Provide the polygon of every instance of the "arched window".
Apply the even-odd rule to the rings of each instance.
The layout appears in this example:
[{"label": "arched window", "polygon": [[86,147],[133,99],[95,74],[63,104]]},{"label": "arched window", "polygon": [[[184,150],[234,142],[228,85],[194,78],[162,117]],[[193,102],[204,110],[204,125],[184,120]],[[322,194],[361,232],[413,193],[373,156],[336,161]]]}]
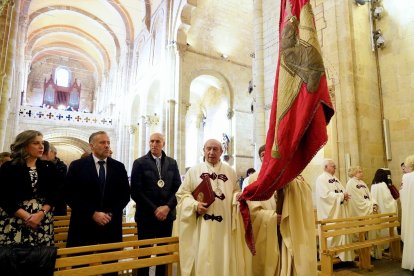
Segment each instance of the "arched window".
[{"label": "arched window", "polygon": [[58,67],[55,71],[55,81],[58,86],[67,87],[69,87],[70,81],[70,71],[67,69],[63,67]]}]

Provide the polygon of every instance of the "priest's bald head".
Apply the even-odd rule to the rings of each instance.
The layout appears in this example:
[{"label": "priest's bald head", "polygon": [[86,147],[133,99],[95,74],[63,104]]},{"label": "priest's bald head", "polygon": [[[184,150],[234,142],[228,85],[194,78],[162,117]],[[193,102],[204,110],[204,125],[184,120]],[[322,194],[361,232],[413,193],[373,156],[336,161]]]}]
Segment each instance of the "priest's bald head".
[{"label": "priest's bald head", "polygon": [[218,140],[214,139],[210,139],[205,142],[203,150],[204,152],[204,157],[206,161],[214,165],[218,163],[223,152],[222,146],[220,142]]}]

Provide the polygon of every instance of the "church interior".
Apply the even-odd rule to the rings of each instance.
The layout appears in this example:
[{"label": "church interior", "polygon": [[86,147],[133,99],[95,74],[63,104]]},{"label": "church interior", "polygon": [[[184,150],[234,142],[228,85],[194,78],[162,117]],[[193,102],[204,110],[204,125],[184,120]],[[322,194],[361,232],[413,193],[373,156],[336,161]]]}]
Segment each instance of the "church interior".
[{"label": "church interior", "polygon": [[[57,148],[59,157],[67,164],[89,151],[88,138],[93,131],[104,130],[110,134],[114,158],[123,162],[129,171],[133,161],[148,152],[148,134],[158,131],[166,135],[166,153],[177,159],[181,173],[201,160],[203,143],[207,138],[228,139],[227,159],[239,176],[244,176],[247,168],[259,166],[257,150],[265,141],[273,92],[278,54],[278,24],[280,8],[280,1],[148,1],[123,0],[113,1],[72,1],[70,5],[58,0],[23,1],[2,1],[1,32],[0,150],[7,151],[17,133],[27,129],[37,129]],[[329,90],[336,112],[328,127],[329,141],[302,173],[311,184],[320,172],[323,158],[333,158],[338,165],[338,177],[346,183],[346,169],[353,164],[364,168],[367,184],[377,168],[386,167],[391,169],[393,181],[397,186],[401,178],[400,164],[413,150],[414,123],[411,113],[414,104],[409,95],[414,85],[412,67],[414,56],[410,48],[414,39],[414,16],[406,12],[414,4],[408,0],[400,1],[398,5],[386,0],[379,1],[380,12],[374,17],[370,12],[374,3],[358,4],[354,1],[311,0],[326,71]]]},{"label": "church interior", "polygon": [[[178,0],[103,0],[73,1],[51,0],[0,0],[0,151],[10,151],[10,145],[18,133],[28,129],[39,130],[57,149],[59,158],[68,164],[89,150],[88,137],[93,132],[103,130],[109,134],[114,158],[123,162],[129,174],[134,160],[148,152],[150,133],[161,132],[166,136],[165,153],[177,160],[180,173],[203,160],[202,146],[207,139],[214,138],[226,144],[225,161],[232,166],[240,177],[244,177],[247,169],[261,167],[257,149],[265,143],[274,91],[276,69],[278,62],[280,0]],[[413,64],[414,22],[414,2],[409,0],[344,0],[309,0],[312,6],[330,94],[336,112],[328,127],[328,141],[301,174],[313,187],[325,158],[332,158],[337,165],[337,176],[344,183],[348,181],[347,171],[352,165],[364,168],[365,182],[370,183],[377,168],[390,168],[394,185],[400,186],[402,173],[400,165],[414,150],[414,119],[412,113],[414,102],[409,95],[414,88]]]}]

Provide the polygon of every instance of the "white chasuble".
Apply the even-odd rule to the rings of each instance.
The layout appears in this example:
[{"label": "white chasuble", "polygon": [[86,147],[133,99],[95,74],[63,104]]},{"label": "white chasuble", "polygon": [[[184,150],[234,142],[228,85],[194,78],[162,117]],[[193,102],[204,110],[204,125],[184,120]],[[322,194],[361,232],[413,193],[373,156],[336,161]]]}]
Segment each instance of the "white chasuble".
[{"label": "white chasuble", "polygon": [[[316,180],[316,197],[317,216],[318,220],[344,218],[348,217],[348,202],[344,200],[344,194],[345,190],[338,178],[324,171]],[[327,247],[343,245],[351,242],[351,237],[348,235],[343,235],[341,236],[331,237],[327,239]],[[354,255],[353,251],[347,251],[346,252],[342,252],[337,256],[343,261],[354,261]],[[321,246],[321,241],[319,241],[319,245]]]},{"label": "white chasuble", "polygon": [[[371,187],[371,194],[373,198],[377,203],[378,207],[378,213],[382,214],[387,213],[398,213],[398,208],[397,201],[393,198],[389,189],[385,181],[380,183],[372,184]],[[389,236],[389,229],[382,229],[378,231],[379,236],[384,237]],[[389,247],[389,243],[377,246],[381,249],[385,249]],[[397,235],[397,230],[395,227],[394,230],[395,234]]]},{"label": "white chasuble", "polygon": [[[354,177],[348,181],[347,186],[347,191],[350,196],[350,199],[348,204],[349,208],[349,217],[364,216],[373,214],[373,207],[376,202],[371,194],[367,185],[361,180]],[[372,256],[378,259],[382,258],[381,247],[375,246],[371,251]],[[368,232],[368,239],[376,239],[379,234],[378,230]],[[359,239],[358,235],[354,234],[353,239],[354,241],[358,241]]]},{"label": "white chasuble", "polygon": [[[176,195],[178,203],[177,208],[177,217],[174,232],[179,235],[180,265],[180,269],[181,275],[212,276],[227,276],[234,275],[238,271],[236,261],[234,258],[232,243],[232,207],[234,194],[239,191],[236,173],[231,167],[221,162],[215,165],[206,162],[189,169]],[[198,202],[192,197],[192,191],[202,182],[202,176],[207,173],[209,174],[212,187],[217,196],[214,202],[209,207],[206,215],[202,216],[197,216],[197,208]]]},{"label": "white chasuble", "polygon": [[[256,255],[252,257],[252,267],[253,275],[270,276],[280,276],[280,256],[277,232],[277,225],[276,202],[273,196],[268,200],[264,201],[247,201],[249,207],[253,230],[254,242],[255,240]],[[258,178],[258,172],[257,172],[249,176],[249,184],[253,183]]]},{"label": "white chasuble", "polygon": [[377,203],[373,198],[371,194],[367,185],[361,180],[354,177],[348,181],[346,190],[350,196],[350,199],[348,205],[349,209],[348,209],[350,217],[363,216],[369,215],[373,213],[373,205]]},{"label": "white chasuble", "polygon": [[400,192],[402,214],[401,231],[401,237],[404,244],[402,259],[402,268],[412,270],[414,269],[414,205],[414,172],[410,172],[403,175],[402,182],[402,188]]},{"label": "white chasuble", "polygon": [[317,276],[317,255],[315,236],[316,238],[314,213],[313,209],[311,188],[309,184],[305,182],[301,176],[299,176],[289,183],[284,189],[284,199],[281,224],[280,225],[280,231],[282,236],[281,255],[281,271],[280,275]]}]

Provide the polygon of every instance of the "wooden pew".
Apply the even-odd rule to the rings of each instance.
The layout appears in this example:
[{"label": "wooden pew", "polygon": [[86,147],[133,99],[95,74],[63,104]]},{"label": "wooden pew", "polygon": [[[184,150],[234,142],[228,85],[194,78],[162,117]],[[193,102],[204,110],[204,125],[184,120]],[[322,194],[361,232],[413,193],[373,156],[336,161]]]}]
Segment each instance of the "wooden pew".
[{"label": "wooden pew", "polygon": [[173,263],[179,263],[179,248],[178,237],[170,237],[166,238],[162,238],[106,244],[58,249],[54,276],[65,275],[99,275],[104,273],[117,272],[128,272],[134,269],[158,265],[167,264],[167,275],[171,276],[173,269]]},{"label": "wooden pew", "polygon": [[69,227],[70,220],[70,216],[55,216],[54,219],[54,238],[55,246],[59,248],[63,248],[66,247],[67,236]]},{"label": "wooden pew", "polygon": [[57,221],[66,220],[70,220],[70,215],[67,215],[63,216],[54,216],[54,220],[55,222]]},{"label": "wooden pew", "polygon": [[[400,242],[400,236],[395,234],[394,229],[401,224],[399,224],[397,213],[387,213],[385,214],[377,214],[365,216],[336,219],[328,219],[320,221],[321,229],[320,240],[321,238],[321,271],[318,275],[333,275],[333,261],[338,253],[346,251],[355,250],[359,251],[359,268],[372,270],[370,251],[372,246],[381,244],[390,243],[390,256],[394,259],[401,259]],[[327,238],[343,235],[353,235],[358,234],[358,241],[348,244],[327,248]],[[389,235],[385,237],[379,237],[375,239],[366,240],[367,231],[380,230],[382,229],[389,229]]]},{"label": "wooden pew", "polygon": [[[67,220],[64,219],[60,220],[55,220],[54,223],[54,238],[55,246],[59,248],[65,248],[67,239],[70,220]],[[135,222],[128,223],[124,222],[123,224],[122,222],[122,229],[123,241],[133,241],[138,239],[137,237],[138,233],[137,226]]]},{"label": "wooden pew", "polygon": [[139,238],[137,237],[138,233],[137,224],[134,222],[128,222],[130,223],[125,222],[123,223],[122,224],[122,229],[123,241],[135,241]]}]

